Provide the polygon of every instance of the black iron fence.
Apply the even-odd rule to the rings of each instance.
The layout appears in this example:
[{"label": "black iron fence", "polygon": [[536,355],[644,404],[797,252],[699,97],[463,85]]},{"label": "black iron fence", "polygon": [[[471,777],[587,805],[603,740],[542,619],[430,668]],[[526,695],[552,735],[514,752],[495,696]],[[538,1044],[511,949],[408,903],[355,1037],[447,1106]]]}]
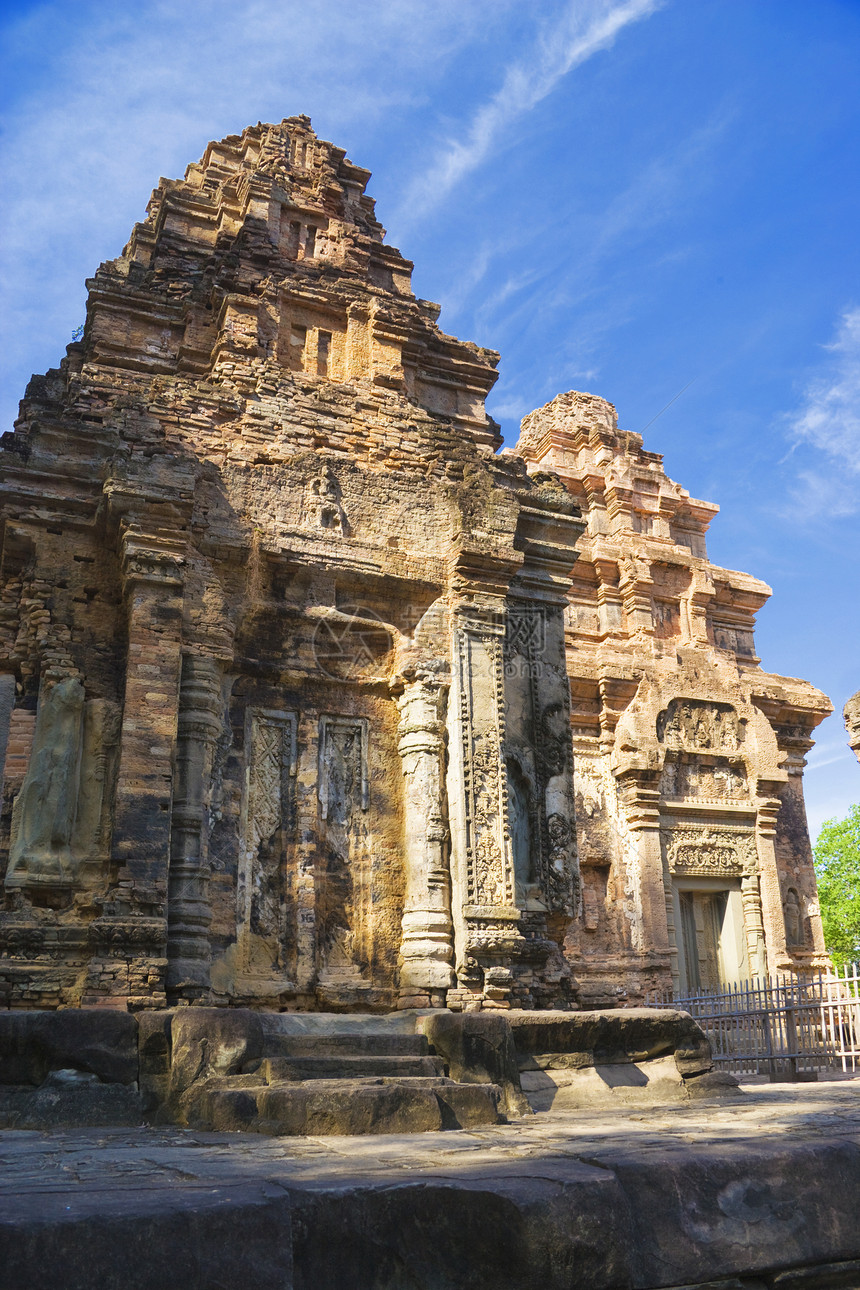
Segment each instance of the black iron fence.
[{"label": "black iron fence", "polygon": [[852,964],[839,971],[819,972],[801,977],[778,976],[725,987],[721,992],[698,991],[682,995],[656,994],[648,999],[649,1006],[678,1008],[690,1013],[706,1033],[712,1045],[715,1063],[737,1075],[768,1075],[776,1079],[794,1079],[817,1071],[834,1069],[854,1073],[860,1064],[860,965]]}]

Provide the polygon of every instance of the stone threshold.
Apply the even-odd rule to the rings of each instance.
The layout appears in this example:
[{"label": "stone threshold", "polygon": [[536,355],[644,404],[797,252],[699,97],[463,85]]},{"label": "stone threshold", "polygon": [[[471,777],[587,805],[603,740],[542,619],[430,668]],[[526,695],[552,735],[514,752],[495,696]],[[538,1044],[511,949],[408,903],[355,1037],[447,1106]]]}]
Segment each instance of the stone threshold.
[{"label": "stone threshold", "polygon": [[859,1079],[809,1086],[749,1086],[740,1100],[572,1114],[548,1112],[476,1130],[408,1135],[274,1139],[176,1128],[0,1133],[0,1278],[4,1290],[120,1290],[215,1290],[242,1283],[260,1290],[566,1290],[857,1290],[860,1285],[860,1083]]}]

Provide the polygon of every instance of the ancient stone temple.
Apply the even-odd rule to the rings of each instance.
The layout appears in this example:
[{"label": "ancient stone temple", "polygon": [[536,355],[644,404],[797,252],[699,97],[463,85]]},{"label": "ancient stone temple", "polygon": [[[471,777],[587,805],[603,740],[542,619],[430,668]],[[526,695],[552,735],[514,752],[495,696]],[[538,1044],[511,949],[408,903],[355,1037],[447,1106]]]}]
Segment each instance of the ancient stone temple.
[{"label": "ancient stone temple", "polygon": [[438,307],[411,294],[409,262],[385,242],[363,171],[297,117],[212,144],[181,181],[161,181],[124,251],[91,279],[85,329],[58,368],[30,382],[14,432],[4,435],[0,724],[4,768],[0,1002],[19,1009],[98,1005],[147,1010],[182,1001],[302,1010],[555,1008],[638,999],[650,987],[705,985],[775,969],[803,971],[824,957],[800,780],[811,732],[830,706],[810,685],[762,672],[753,648],[753,617],[769,593],[762,582],[709,564],[704,533],[717,508],[689,498],[602,399],[571,392],[526,417],[516,450],[506,449],[484,407],[499,356],[439,330]]},{"label": "ancient stone temple", "polygon": [[846,702],[843,712],[844,722],[849,738],[849,744],[857,757],[860,761],[860,690]]}]

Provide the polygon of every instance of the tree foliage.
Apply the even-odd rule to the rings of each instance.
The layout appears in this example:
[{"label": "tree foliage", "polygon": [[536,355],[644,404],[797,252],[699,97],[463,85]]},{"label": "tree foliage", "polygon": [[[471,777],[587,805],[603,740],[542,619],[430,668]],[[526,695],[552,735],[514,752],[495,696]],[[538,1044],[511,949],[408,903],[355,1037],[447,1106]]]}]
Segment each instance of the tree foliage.
[{"label": "tree foliage", "polygon": [[825,942],[836,966],[841,967],[847,963],[860,961],[860,802],[851,807],[844,820],[830,819],[824,822],[814,847],[814,855]]}]

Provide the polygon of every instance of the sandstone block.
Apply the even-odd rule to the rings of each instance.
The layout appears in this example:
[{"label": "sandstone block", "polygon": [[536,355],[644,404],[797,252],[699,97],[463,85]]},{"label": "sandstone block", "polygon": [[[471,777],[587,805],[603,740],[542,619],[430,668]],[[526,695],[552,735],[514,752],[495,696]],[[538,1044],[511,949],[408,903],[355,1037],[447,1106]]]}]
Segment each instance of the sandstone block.
[{"label": "sandstone block", "polygon": [[499,1014],[438,1012],[424,1017],[421,1022],[424,1033],[436,1052],[446,1061],[451,1079],[465,1083],[496,1084],[502,1091],[502,1105],[509,1115],[527,1114],[528,1104],[521,1088],[516,1049],[508,1020]]},{"label": "sandstone block", "polygon": [[41,1085],[50,1071],[71,1070],[90,1073],[106,1083],[130,1084],[138,1079],[138,1028],[135,1016],[113,1010],[86,1009],[49,1012],[0,1012],[0,1084],[22,1084]]}]

